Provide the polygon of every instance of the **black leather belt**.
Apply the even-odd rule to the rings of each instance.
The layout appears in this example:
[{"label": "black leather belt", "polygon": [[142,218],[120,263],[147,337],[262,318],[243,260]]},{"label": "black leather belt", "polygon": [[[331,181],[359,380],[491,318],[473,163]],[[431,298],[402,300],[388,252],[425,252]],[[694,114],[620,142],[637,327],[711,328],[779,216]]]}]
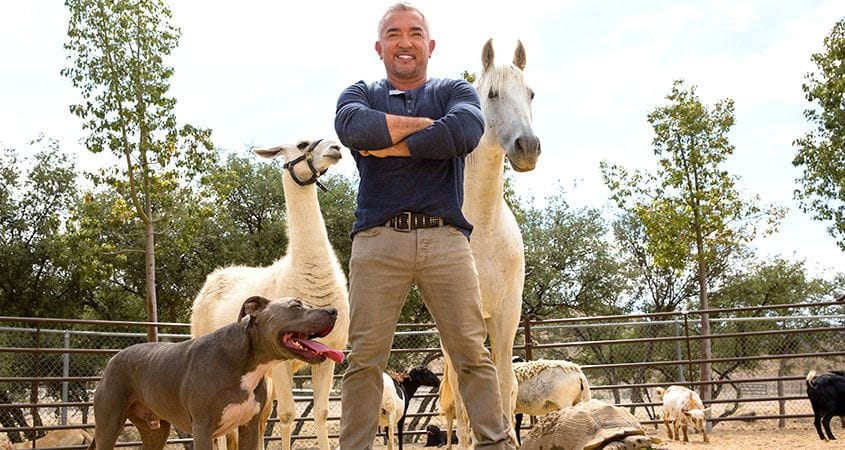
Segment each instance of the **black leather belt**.
[{"label": "black leather belt", "polygon": [[395,230],[407,232],[415,229],[439,227],[447,224],[444,219],[438,216],[429,215],[425,214],[408,212],[402,212],[389,220],[385,225],[386,226]]}]

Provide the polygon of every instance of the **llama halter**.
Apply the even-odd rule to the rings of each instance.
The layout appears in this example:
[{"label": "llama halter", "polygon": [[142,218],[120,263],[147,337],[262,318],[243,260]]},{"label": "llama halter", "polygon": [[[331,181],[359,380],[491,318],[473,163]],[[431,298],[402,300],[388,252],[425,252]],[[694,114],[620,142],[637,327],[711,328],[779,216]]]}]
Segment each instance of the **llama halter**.
[{"label": "llama halter", "polygon": [[[316,169],[313,163],[313,152],[322,139],[318,139],[310,144],[304,153],[300,156],[284,164],[283,168],[288,170],[292,178],[298,185],[303,186],[316,183],[316,184],[322,191],[327,192],[325,186],[318,181],[318,178],[326,172],[326,169],[320,171]],[[303,160],[306,162],[311,172],[311,176],[307,179],[303,180],[298,177],[294,171],[294,166]]]}]

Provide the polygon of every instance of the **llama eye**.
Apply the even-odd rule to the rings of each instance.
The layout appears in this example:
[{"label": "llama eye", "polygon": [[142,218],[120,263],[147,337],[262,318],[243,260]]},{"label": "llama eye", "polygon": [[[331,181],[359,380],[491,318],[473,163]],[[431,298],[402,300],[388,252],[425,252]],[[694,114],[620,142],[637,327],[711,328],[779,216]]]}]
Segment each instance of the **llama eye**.
[{"label": "llama eye", "polygon": [[498,97],[498,92],[492,89],[491,89],[488,94],[488,98],[492,99]]},{"label": "llama eye", "polygon": [[533,100],[535,96],[535,92],[531,89],[528,89],[529,96],[531,100]]}]

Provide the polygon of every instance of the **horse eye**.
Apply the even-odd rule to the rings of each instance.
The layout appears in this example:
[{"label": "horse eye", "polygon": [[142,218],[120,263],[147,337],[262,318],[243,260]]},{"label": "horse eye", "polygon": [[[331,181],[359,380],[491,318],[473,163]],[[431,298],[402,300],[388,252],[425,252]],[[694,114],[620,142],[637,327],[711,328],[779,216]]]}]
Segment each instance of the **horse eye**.
[{"label": "horse eye", "polygon": [[492,99],[498,97],[498,92],[492,89],[491,89],[488,94],[488,98]]},{"label": "horse eye", "polygon": [[529,89],[529,95],[531,100],[533,100],[535,96],[535,92],[531,89]]}]

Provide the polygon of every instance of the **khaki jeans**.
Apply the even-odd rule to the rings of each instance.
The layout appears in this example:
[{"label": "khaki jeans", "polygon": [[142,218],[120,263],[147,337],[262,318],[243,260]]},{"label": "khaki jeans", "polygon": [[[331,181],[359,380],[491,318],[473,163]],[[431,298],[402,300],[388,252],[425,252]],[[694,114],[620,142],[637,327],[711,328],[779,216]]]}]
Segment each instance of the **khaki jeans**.
[{"label": "khaki jeans", "polygon": [[359,232],[354,237],[350,262],[350,316],[348,368],[343,378],[340,446],[342,450],[371,449],[377,431],[382,389],[382,373],[386,367],[396,326],[404,301],[412,283],[416,283],[437,326],[441,340],[454,365],[478,449],[514,449],[508,441],[509,422],[502,411],[497,374],[488,351],[484,346],[486,331],[475,264],[467,239],[458,229],[448,226],[402,232],[381,226]]}]

